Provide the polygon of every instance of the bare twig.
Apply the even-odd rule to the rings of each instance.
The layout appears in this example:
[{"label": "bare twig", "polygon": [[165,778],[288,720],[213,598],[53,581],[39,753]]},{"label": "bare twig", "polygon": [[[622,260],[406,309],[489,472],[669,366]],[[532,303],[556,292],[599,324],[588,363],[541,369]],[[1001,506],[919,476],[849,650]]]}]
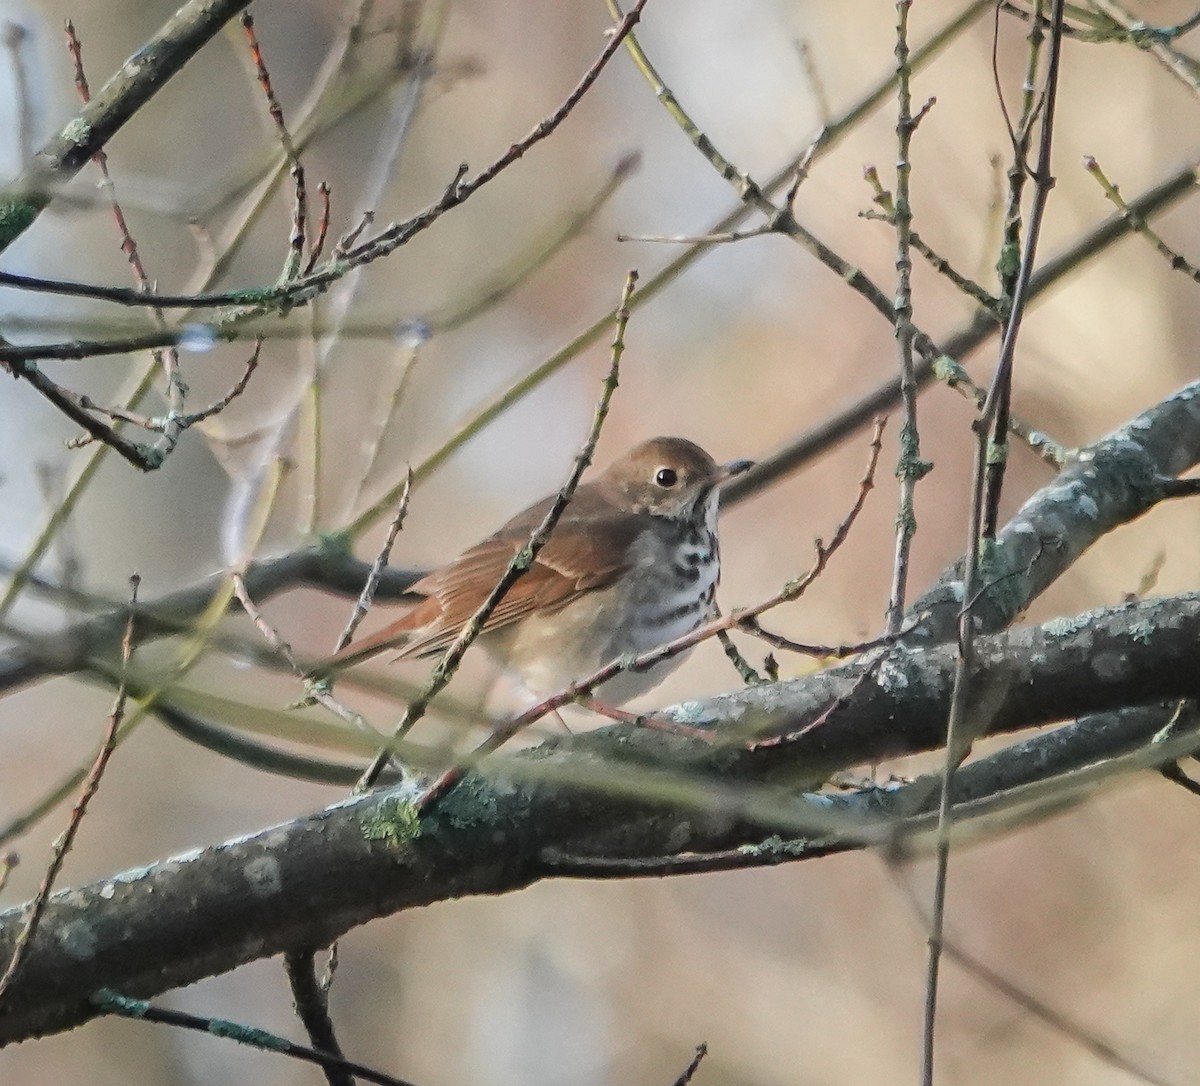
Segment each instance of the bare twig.
[{"label": "bare twig", "polygon": [[294,1008],[312,1043],[314,1050],[337,1057],[341,1064],[325,1063],[322,1067],[329,1086],[354,1086],[354,1078],[350,1068],[346,1066],[344,1053],[338,1041],[328,1008],[327,993],[317,981],[315,970],[315,952],[310,949],[302,951],[291,951],[284,955],[285,969],[294,1000]]},{"label": "bare twig", "polygon": [[[993,517],[1003,476],[990,473],[994,458],[990,448],[1007,437],[1007,407],[1017,337],[1024,314],[1045,207],[1054,181],[1050,169],[1065,0],[1053,0],[1051,40],[1046,74],[1034,200],[1024,246],[1012,294],[1012,306],[991,388],[978,420],[972,425],[976,436],[975,468],[963,583],[963,606],[960,617],[954,687],[947,721],[945,755],[938,807],[938,837],[926,983],[922,1054],[922,1080],[925,1086],[933,1086],[935,1033],[940,956],[943,935],[950,846],[951,785],[954,772],[969,750],[972,737],[967,734],[975,660],[973,608],[981,586],[981,546],[984,539],[994,537]],[[1024,172],[1023,158],[1018,149],[1019,169]],[[1030,122],[1037,107],[1029,107]]]},{"label": "bare twig", "polygon": [[61,184],[71,179],[156,92],[245,5],[249,0],[187,0],[149,41],[140,46],[135,60],[120,67],[94,99],[32,158],[16,181],[0,189],[0,251],[4,251],[34,223],[44,208],[51,202]]},{"label": "bare twig", "polygon": [[35,896],[29,906],[25,923],[14,945],[11,956],[0,979],[0,1008],[4,1005],[6,995],[17,977],[38,927],[57,877],[74,842],[91,800],[97,791],[116,744],[118,730],[124,717],[126,698],[125,676],[133,648],[133,631],[140,577],[135,574],[130,579],[130,596],[125,634],[122,645],[122,674],[100,747],[69,818],[67,827],[55,844],[50,862]]},{"label": "bare twig", "polygon": [[886,626],[888,634],[895,634],[903,624],[912,540],[917,526],[914,501],[916,483],[930,471],[932,465],[920,459],[920,438],[917,413],[917,385],[914,366],[914,340],[916,332],[912,317],[912,224],[910,147],[920,117],[913,117],[909,66],[908,17],[912,0],[897,0],[896,60],[898,113],[896,128],[897,155],[896,188],[893,215],[897,246],[897,282],[894,304],[893,333],[897,342],[901,403],[903,415],[899,437],[900,450],[896,469],[899,491],[892,584],[886,611]]},{"label": "bare twig", "polygon": [[[1152,1086],[1175,1086],[1171,1081],[1155,1074],[1131,1059],[1062,1012],[1002,975],[979,958],[971,954],[951,939],[944,938],[943,953],[981,983],[991,988],[1062,1036],[1078,1045],[1101,1062]],[[914,890],[896,864],[889,862],[888,869],[923,929],[928,930],[930,919],[918,900]]]},{"label": "bare twig", "polygon": [[1110,181],[1094,157],[1088,154],[1083,160],[1084,167],[1100,185],[1107,198],[1114,206],[1119,214],[1128,220],[1133,230],[1148,240],[1157,252],[1166,259],[1170,268],[1187,276],[1194,282],[1200,283],[1200,268],[1166,244],[1160,235],[1150,227],[1146,221],[1129,207],[1121,195],[1118,187]]},{"label": "bare twig", "polygon": [[33,361],[0,362],[14,378],[24,379],[63,414],[82,428],[92,438],[111,448],[129,463],[143,471],[150,471],[161,463],[161,459],[150,446],[127,439],[112,427],[93,417],[85,407],[83,399],[51,379]]},{"label": "bare twig", "polygon": [[[250,595],[243,573],[235,571],[232,575],[233,591],[246,613],[272,649],[285,659],[297,677],[304,677],[307,671],[295,655],[290,645],[282,637],[277,630],[268,623]],[[373,735],[379,735],[362,716],[338,702],[325,687],[314,683],[308,693],[310,698],[344,721]]]},{"label": "bare twig", "polygon": [[[930,266],[983,309],[992,314],[998,324],[1002,324],[1003,318],[997,299],[991,296],[981,285],[955,269],[948,260],[930,246],[917,231],[910,230],[909,240],[912,248],[923,256]],[[878,212],[869,211],[859,213],[863,218],[880,218],[894,226],[896,219],[896,203],[891,192],[884,188],[876,167],[869,164],[863,171],[864,179],[873,190],[873,201],[882,209]]]},{"label": "bare twig", "polygon": [[[127,258],[139,292],[144,295],[153,295],[154,286],[141,259],[137,245],[130,231],[111,176],[105,151],[101,149],[92,157],[101,176],[101,185],[109,201],[121,241],[121,248]],[[183,429],[174,421],[183,415],[186,386],[180,374],[178,352],[173,345],[160,350],[151,351],[155,365],[161,368],[166,379],[170,421],[163,429],[163,439],[158,449],[164,457],[172,451]],[[68,48],[74,65],[75,83],[81,99],[85,105],[92,99],[83,64],[82,47],[72,22],[68,20],[65,26]],[[151,306],[151,314],[156,327],[161,331],[166,331],[167,323],[161,306]]]},{"label": "bare twig", "polygon": [[349,1076],[357,1076],[378,1086],[412,1086],[407,1081],[325,1051],[303,1046],[263,1030],[224,1019],[202,1017],[171,1009],[155,1007],[145,1001],[132,999],[107,990],[102,990],[91,997],[91,1001],[100,1012],[142,1021],[164,1024],[206,1033],[265,1051],[285,1055],[291,1058],[315,1064],[328,1071],[336,1070],[346,1076],[342,1081],[350,1081]]},{"label": "bare twig", "polygon": [[264,338],[260,335],[255,338],[254,348],[245,365],[242,374],[226,394],[207,407],[199,411],[185,415],[181,421],[184,429],[204,421],[226,409],[233,401],[244,393],[258,365]]},{"label": "bare twig", "polygon": [[[389,393],[380,390],[379,405],[365,427],[366,431],[362,439],[362,468],[354,473],[358,480],[350,489],[346,502],[347,511],[352,511],[357,505],[364,487],[373,474],[384,447],[385,439],[407,392],[421,349],[428,338],[428,327],[421,324],[398,329],[392,354],[392,364],[387,368],[391,386]],[[412,487],[412,472],[410,466],[406,472],[404,489],[406,494]]]},{"label": "bare twig", "polygon": [[33,156],[33,106],[27,61],[27,55],[32,36],[28,28],[14,19],[6,18],[0,25],[0,40],[10,56],[15,87],[17,113],[16,136],[18,160],[23,166]]},{"label": "bare twig", "polygon": [[904,636],[912,626],[912,622],[908,623],[895,633],[857,643],[835,644],[813,644],[798,642],[764,629],[754,617],[741,622],[739,628],[781,650],[821,658],[843,659],[892,644]]},{"label": "bare twig", "polygon": [[412,469],[408,468],[406,472],[405,484],[396,513],[388,527],[384,542],[374,561],[348,621],[337,641],[334,652],[340,651],[350,643],[358,626],[366,615],[372,603],[382,575],[388,563],[393,545],[402,527],[408,510],[413,478]]},{"label": "bare twig", "polygon": [[[388,226],[379,235],[357,245],[339,246],[334,259],[322,268],[271,288],[181,295],[158,294],[152,303],[161,307],[205,308],[229,308],[240,311],[243,317],[304,304],[355,269],[394,252],[454,208],[458,207],[554,132],[579,104],[640,18],[647,0],[639,0],[611,31],[603,49],[561,104],[521,139],[475,176],[467,178],[468,167],[462,164],[437,201],[405,222]],[[0,284],[72,296],[89,297],[121,305],[143,306],[149,303],[137,292],[0,272]],[[26,358],[45,358],[32,347]]]},{"label": "bare twig", "polygon": [[697,1047],[693,1057],[679,1077],[674,1081],[674,1086],[689,1086],[701,1063],[708,1053],[707,1043],[701,1043]]},{"label": "bare twig", "polygon": [[294,192],[292,231],[289,243],[289,252],[280,282],[292,282],[302,271],[307,232],[308,204],[304,168],[285,120],[282,108],[275,93],[255,29],[252,14],[244,11],[241,20],[247,38],[256,75],[265,97],[269,114],[274,125],[293,180]]},{"label": "bare twig", "polygon": [[309,256],[304,268],[304,274],[308,274],[313,270],[323,251],[328,234],[331,218],[331,189],[327,182],[323,181],[318,185],[318,194],[321,198],[322,206],[316,237],[310,248]]}]

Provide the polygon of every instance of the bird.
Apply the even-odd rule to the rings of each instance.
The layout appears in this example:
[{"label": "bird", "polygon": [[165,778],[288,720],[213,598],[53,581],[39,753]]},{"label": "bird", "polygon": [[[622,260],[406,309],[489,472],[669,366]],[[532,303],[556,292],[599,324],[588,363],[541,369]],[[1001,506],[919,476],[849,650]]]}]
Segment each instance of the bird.
[{"label": "bird", "polygon": [[[639,443],[591,481],[578,486],[547,542],[483,624],[478,643],[533,696],[549,696],[616,660],[641,654],[692,631],[715,614],[715,593],[720,577],[717,513],[721,484],[754,466],[748,459],[719,464],[698,445],[682,437],[660,436]],[[551,495],[516,515],[492,535],[417,581],[408,591],[421,598],[404,616],[329,658],[324,669],[328,674],[395,648],[398,660],[443,654],[501,578],[513,557],[524,547],[556,499]],[[622,671],[595,691],[605,705],[617,706],[655,687],[684,657],[682,652],[642,672]]]}]

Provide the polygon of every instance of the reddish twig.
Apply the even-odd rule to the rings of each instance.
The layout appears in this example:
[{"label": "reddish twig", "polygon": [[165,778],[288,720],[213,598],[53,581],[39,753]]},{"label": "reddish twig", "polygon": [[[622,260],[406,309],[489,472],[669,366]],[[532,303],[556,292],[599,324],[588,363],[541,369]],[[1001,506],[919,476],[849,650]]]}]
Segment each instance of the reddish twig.
[{"label": "reddish twig", "polygon": [[91,800],[98,789],[102,777],[116,745],[118,730],[124,717],[126,698],[126,678],[133,647],[133,634],[140,577],[136,573],[130,577],[130,597],[122,647],[120,680],[113,706],[109,714],[103,739],[92,766],[85,777],[79,796],[69,818],[67,827],[54,846],[51,859],[34,899],[30,904],[26,921],[14,944],[12,954],[0,981],[0,1007],[19,972],[38,927],[57,877],[74,842]]},{"label": "reddish twig", "polygon": [[835,714],[850,704],[864,684],[878,671],[888,654],[886,650],[880,652],[869,661],[855,680],[850,689],[830,703],[819,716],[793,731],[747,743],[747,749],[754,751],[783,746],[796,742],[815,730],[825,727]]},{"label": "reddish twig", "polygon": [[331,217],[331,187],[323,180],[318,186],[318,193],[322,201],[322,208],[315,239],[310,249],[310,254],[305,266],[303,274],[307,275],[311,273],[323,251],[330,225]]},{"label": "reddish twig", "polygon": [[355,603],[352,613],[335,646],[335,653],[346,647],[351,641],[358,626],[369,611],[382,573],[388,562],[393,545],[403,525],[408,509],[414,474],[409,466],[397,510],[390,524],[383,544],[372,566],[361,593]]},{"label": "reddish twig", "polygon": [[285,121],[282,108],[274,91],[271,80],[254,27],[254,21],[250,12],[244,12],[241,21],[246,34],[257,77],[265,97],[269,114],[275,126],[285,156],[289,164],[295,192],[289,253],[282,279],[286,282],[295,279],[301,272],[307,235],[307,195],[304,169]]},{"label": "reddish twig", "polygon": [[[332,260],[319,270],[268,289],[254,292],[253,305],[266,309],[285,309],[309,300],[343,277],[348,271],[387,256],[433,225],[442,215],[459,206],[556,131],[595,82],[639,20],[648,0],[640,0],[608,34],[609,41],[559,107],[474,177],[467,179],[468,166],[461,164],[439,199],[406,221],[388,226],[377,236],[358,245],[354,244],[362,225],[335,249]],[[118,304],[135,306],[149,304],[138,294],[112,288],[3,273],[0,282],[72,296],[92,297]],[[246,308],[248,292],[242,291],[157,296],[153,305],[190,308]]]},{"label": "reddish twig", "polygon": [[232,387],[229,392],[209,406],[198,412],[185,415],[181,422],[184,429],[203,421],[223,411],[235,399],[244,393],[252,376],[257,368],[264,339],[261,334],[255,338],[254,350],[248,359],[242,374]]},{"label": "reddish twig", "polygon": [[[107,194],[120,238],[120,246],[128,261],[139,291],[143,295],[153,295],[154,286],[143,263],[136,243],[130,231],[109,170],[106,152],[100,148],[92,158],[101,175],[101,184]],[[186,386],[180,375],[178,350],[173,347],[152,351],[155,362],[162,370],[167,382],[167,399],[172,415],[182,415],[186,390]],[[65,25],[68,49],[73,63],[75,84],[82,101],[87,104],[91,99],[90,89],[83,64],[81,44],[72,22],[68,20]],[[169,428],[164,430],[161,450],[164,455],[173,449],[181,431]],[[162,307],[152,304],[151,310],[156,326],[165,332],[167,325]]]},{"label": "reddish twig", "polygon": [[[304,678],[308,673],[296,657],[290,645],[266,619],[251,596],[243,574],[235,571],[231,578],[234,593],[248,616],[272,649],[284,659],[298,677]],[[368,724],[362,716],[338,702],[322,684],[310,684],[304,704],[318,703],[342,720],[380,739],[378,732]],[[390,758],[391,747],[387,751]]]},{"label": "reddish twig", "polygon": [[743,622],[740,628],[747,633],[759,638],[775,648],[813,657],[842,659],[892,644],[909,632],[915,624],[914,620],[895,633],[856,643],[829,645],[800,643],[765,629],[753,618]]}]

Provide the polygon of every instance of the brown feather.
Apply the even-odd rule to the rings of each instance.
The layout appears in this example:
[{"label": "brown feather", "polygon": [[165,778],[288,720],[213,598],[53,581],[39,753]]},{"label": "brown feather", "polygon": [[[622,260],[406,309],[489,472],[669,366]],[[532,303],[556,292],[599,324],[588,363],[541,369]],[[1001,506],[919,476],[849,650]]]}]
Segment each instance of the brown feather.
[{"label": "brown feather", "polygon": [[[646,533],[660,533],[665,525],[693,524],[697,515],[703,517],[712,488],[749,465],[746,461],[719,467],[705,451],[684,438],[660,437],[639,444],[591,482],[578,488],[557,527],[528,570],[514,584],[483,625],[484,634],[504,629],[530,616],[555,613],[589,593],[608,586],[630,569],[633,546]],[[427,597],[395,622],[336,654],[324,667],[342,668],[389,649],[399,649],[399,656],[427,656],[445,651],[499,581],[508,565],[543,520],[555,500],[552,496],[519,513],[490,537],[416,583],[410,591]]]},{"label": "brown feather", "polygon": [[[554,612],[588,592],[609,585],[627,566],[628,551],[644,525],[644,518],[621,509],[593,484],[579,487],[559,524],[532,564],[513,585],[485,622],[483,632],[492,632],[536,612]],[[496,533],[411,586],[410,592],[427,597],[395,622],[344,649],[329,661],[342,668],[380,652],[397,647],[399,657],[422,657],[445,651],[502,576],[508,565],[546,515],[554,499],[550,497],[515,516]]]}]

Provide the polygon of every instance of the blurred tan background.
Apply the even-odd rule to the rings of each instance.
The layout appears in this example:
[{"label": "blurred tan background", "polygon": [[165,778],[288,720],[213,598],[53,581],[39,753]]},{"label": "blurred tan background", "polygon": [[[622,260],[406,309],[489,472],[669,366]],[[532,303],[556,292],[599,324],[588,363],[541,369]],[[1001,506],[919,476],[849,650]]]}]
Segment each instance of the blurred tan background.
[{"label": "blurred tan background", "polygon": [[[925,939],[880,857],[863,853],[768,871],[643,882],[547,882],[501,900],[467,900],[380,921],[345,938],[332,1007],[347,1053],[425,1086],[670,1083],[706,1040],[698,1083],[828,1083],[917,1074]],[[621,54],[561,130],[495,183],[364,277],[349,323],[416,323],[474,297],[587,203],[623,155],[638,150],[643,162],[589,228],[492,311],[421,345],[409,392],[366,493],[375,496],[493,396],[615,305],[628,267],[650,277],[678,248],[616,241],[616,234],[701,234],[737,202]],[[1147,776],[1111,790],[1069,815],[954,855],[947,930],[1010,978],[1171,1083],[1198,1081],[1196,874],[1186,859],[1200,832],[1200,807],[1180,790]],[[597,461],[657,432],[691,436],[720,458],[765,456],[895,370],[891,329],[838,279],[783,237],[719,246],[632,319],[621,383]],[[821,125],[821,105],[796,48],[806,40],[834,116],[892,67],[894,4],[861,0],[651,0],[641,40],[684,105],[729,158],[761,180],[805,146]],[[1017,410],[1067,445],[1091,440],[1197,375],[1196,287],[1136,238],[1121,243],[1038,304],[1024,326],[1017,366]],[[600,2],[451,2],[434,75],[376,221],[398,219],[435,199],[461,160],[478,170],[556,106],[599,50],[608,18]],[[235,25],[191,63],[109,146],[113,172],[146,263],[163,290],[183,288],[203,250],[185,224],[275,143]],[[188,745],[150,722],[118,751],[63,876],[73,884],[336,802],[343,792],[259,774]],[[1200,151],[1200,101],[1141,51],[1067,43],[1054,154],[1058,178],[1040,251],[1050,255],[1112,210],[1079,161],[1091,153],[1130,197]],[[478,436],[416,493],[393,562],[421,566],[449,556],[561,482],[587,426],[608,358],[607,336]],[[149,599],[220,568],[230,477],[195,431],[161,471],[144,477],[110,456],[45,568],[76,555],[85,587],[118,598],[136,569]],[[915,224],[929,244],[994,287],[996,157],[1008,150],[990,71],[990,13],[915,78],[915,102],[938,97],[913,144]],[[0,1052],[5,1086],[317,1083],[314,1069],[166,1028],[100,1021],[75,1032]],[[754,603],[809,566],[813,536],[828,536],[850,503],[865,458],[866,434],[730,512],[723,523],[724,606]],[[947,963],[939,1031],[940,1082],[1124,1083],[1130,1079]],[[60,24],[75,19],[94,90],[173,12],[175,4],[149,0],[0,3],[0,16],[29,30],[30,86],[39,143],[77,108]],[[90,753],[102,730],[110,692],[62,678],[0,701],[0,821],[8,821]],[[890,228],[858,216],[873,205],[860,171],[872,162],[892,186],[895,105],[889,100],[814,169],[796,204],[802,221],[891,292],[895,252]],[[879,631],[890,579],[895,422],[880,479],[856,536],[802,603],[775,614],[772,627],[806,641],[856,640]],[[1195,588],[1200,570],[1195,503],[1159,511],[1102,543],[1037,605],[1030,619],[1116,602],[1162,557],[1156,592]],[[26,387],[5,383],[0,401],[0,545],[6,562],[21,556],[47,515],[40,475],[59,488],[80,453],[62,449],[71,429]],[[344,338],[326,369],[320,529],[339,525],[362,465],[361,439],[403,346],[379,336]],[[921,398],[922,450],[937,468],[919,487],[913,596],[960,550],[971,441],[966,402],[937,386]],[[125,285],[129,276],[107,212],[53,209],[3,258],[6,270]],[[352,4],[274,0],[255,5],[259,34],[285,112],[302,101]],[[164,1004],[299,1036],[280,964],[270,961],[163,997]],[[381,100],[320,137],[305,155],[310,191],[323,179],[333,186],[335,237],[359,219],[358,192],[389,110]],[[235,433],[274,423],[305,386],[311,348],[283,339],[266,345],[260,374],[221,422]],[[349,606],[306,591],[273,601],[267,613],[296,647],[317,655],[332,644]],[[281,268],[290,215],[279,197],[223,286],[268,284]],[[297,683],[213,659],[191,680],[277,708],[297,695]],[[4,322],[112,316],[102,308],[3,291],[0,326],[13,339],[59,338],[56,325],[8,332]],[[644,703],[648,706],[735,687],[738,678],[709,643]],[[916,320],[936,338],[959,326],[971,309],[926,267],[917,267]],[[33,893],[65,809],[15,844],[22,858],[1,900],[13,905]],[[197,405],[221,394],[241,371],[244,347],[183,356]],[[135,362],[114,356],[52,371],[98,399],[113,399]],[[0,169],[17,169],[16,88],[8,53],[0,65]],[[999,60],[1008,100],[1015,109],[1024,63],[1023,24],[1003,16]],[[293,477],[264,550],[298,546],[302,485]],[[1200,253],[1194,201],[1181,203],[1159,226],[1184,253]],[[1008,490],[1009,509],[1049,477],[1045,466],[1017,448]],[[911,13],[916,44],[964,5],[924,0]],[[1191,3],[1142,2],[1136,16],[1163,25],[1191,15]],[[17,624],[52,630],[64,614],[32,603],[14,612]],[[492,672],[477,661],[463,678],[463,696],[482,697]],[[920,862],[903,872],[927,898],[932,872]],[[380,0],[371,23],[384,30],[402,11]],[[994,343],[972,360],[981,381],[989,376]],[[396,707],[359,701],[383,727]],[[71,191],[95,192],[88,169]],[[382,530],[358,547],[371,558]]]}]

